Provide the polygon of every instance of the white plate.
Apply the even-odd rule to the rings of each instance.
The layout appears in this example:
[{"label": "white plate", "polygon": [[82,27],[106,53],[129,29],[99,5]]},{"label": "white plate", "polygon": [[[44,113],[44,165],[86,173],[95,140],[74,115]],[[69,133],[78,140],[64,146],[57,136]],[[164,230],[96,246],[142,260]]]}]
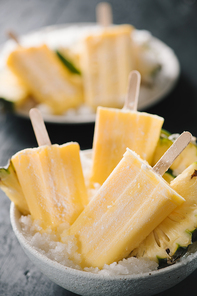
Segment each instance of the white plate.
[{"label": "white plate", "polygon": [[[153,105],[161,100],[172,90],[176,83],[179,76],[180,70],[179,62],[173,50],[160,40],[150,35],[150,46],[157,52],[158,60],[162,67],[155,79],[154,84],[151,88],[144,86],[141,87],[138,106],[138,110],[142,110]],[[98,29],[98,26],[94,23],[74,23],[72,24],[68,24],[46,27],[34,32],[25,35],[20,38],[20,43],[25,46],[39,45],[44,43],[53,49],[57,48],[59,46],[69,46],[77,41],[87,33],[87,30],[92,32]],[[41,109],[45,121],[53,123],[87,123],[95,121],[95,114],[90,110],[83,107],[78,110],[71,110],[67,115],[57,116],[52,115]],[[5,66],[5,62],[8,55],[14,48],[16,45],[13,40],[9,40],[1,47],[0,54],[0,69]],[[31,103],[14,112],[18,115],[24,117],[29,117],[28,112],[32,106]],[[136,30],[136,34],[140,37],[148,32]]]}]

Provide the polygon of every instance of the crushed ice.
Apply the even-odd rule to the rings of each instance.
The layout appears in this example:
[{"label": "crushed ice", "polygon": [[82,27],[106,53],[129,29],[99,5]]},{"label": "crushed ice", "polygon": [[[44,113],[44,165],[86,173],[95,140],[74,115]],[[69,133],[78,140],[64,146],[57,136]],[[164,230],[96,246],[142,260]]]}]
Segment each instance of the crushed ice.
[{"label": "crushed ice", "polygon": [[[55,233],[49,229],[45,232],[42,232],[42,229],[37,221],[33,221],[30,215],[28,216],[21,216],[20,221],[22,232],[25,237],[31,246],[35,248],[38,252],[46,256],[50,259],[59,263],[64,266],[70,267],[76,269],[81,270],[80,263],[80,254],[77,253],[77,247],[75,243],[75,238],[71,236],[69,238],[65,243],[59,242],[59,236]],[[84,271],[89,272],[96,274],[100,274],[104,276],[124,275],[135,274],[141,274],[145,272],[150,272],[157,269],[158,265],[156,262],[145,259],[138,259],[134,257],[130,257],[122,260],[117,263],[115,262],[109,265],[105,264],[103,269],[88,267],[84,268]],[[69,225],[64,224],[61,229],[68,229]],[[74,256],[74,260],[70,260],[70,256]]]}]

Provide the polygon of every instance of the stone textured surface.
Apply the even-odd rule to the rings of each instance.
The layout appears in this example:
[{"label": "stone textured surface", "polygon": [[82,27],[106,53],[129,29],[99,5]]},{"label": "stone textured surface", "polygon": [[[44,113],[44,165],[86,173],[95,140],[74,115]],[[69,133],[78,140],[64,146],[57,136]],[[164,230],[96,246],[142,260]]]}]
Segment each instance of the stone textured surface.
[{"label": "stone textured surface", "polygon": [[[180,61],[181,67],[181,76],[175,89],[163,101],[146,111],[157,114],[165,118],[164,128],[172,132],[190,131],[193,135],[197,135],[196,117],[197,113],[197,85],[196,81],[197,71],[196,53],[197,49],[197,24],[196,20],[197,4],[196,0],[176,0],[172,1],[152,0],[143,0],[137,1],[133,0],[109,1],[112,5],[114,14],[114,23],[131,23],[139,29],[146,29],[174,49]],[[19,244],[11,228],[9,214],[10,203],[4,194],[0,191],[0,295],[7,296],[25,296],[34,295],[38,296],[67,295],[76,295],[53,283],[39,271],[37,267],[27,258]],[[7,40],[6,32],[11,29],[15,30],[20,35],[44,26],[69,22],[95,21],[95,5],[100,1],[92,0],[32,0],[28,1],[24,0],[0,0],[0,45]],[[18,118],[11,114],[0,113],[0,166],[5,165],[9,157],[17,151],[24,148],[36,146],[35,140],[30,122],[24,119]],[[91,148],[94,124],[72,125],[60,125],[48,124],[47,128],[52,142],[60,144],[70,140],[78,141],[82,149]],[[170,296],[174,295],[185,296],[196,296],[196,288],[197,270],[186,279],[174,287],[164,292],[157,294],[157,296]],[[122,295],[120,290],[117,294]]]}]

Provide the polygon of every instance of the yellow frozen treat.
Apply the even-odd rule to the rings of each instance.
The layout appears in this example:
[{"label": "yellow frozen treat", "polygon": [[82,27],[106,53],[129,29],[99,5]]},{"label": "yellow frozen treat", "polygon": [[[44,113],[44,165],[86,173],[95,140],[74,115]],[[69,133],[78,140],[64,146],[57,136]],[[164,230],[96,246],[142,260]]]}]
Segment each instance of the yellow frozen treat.
[{"label": "yellow frozen treat", "polygon": [[[185,200],[170,187],[164,179],[155,173],[152,168],[135,153],[128,148],[123,158],[78,218],[70,228],[66,234],[76,237],[78,248],[82,261],[82,267],[89,266],[102,268],[104,264],[110,264],[115,261],[118,261],[126,257],[166,216]],[[67,236],[64,234],[65,237],[62,236],[62,241]]]},{"label": "yellow frozen treat", "polygon": [[101,29],[101,31],[92,35],[87,36],[84,41],[84,48],[81,55],[81,65],[84,81],[84,86],[85,100],[87,104],[94,108],[98,106],[117,107],[122,107],[127,90],[127,82],[130,71],[133,70],[133,63],[131,51],[132,51],[132,41],[131,36],[133,29],[133,27],[129,25],[121,25],[117,26],[112,26]]},{"label": "yellow frozen treat", "polygon": [[96,183],[102,184],[119,162],[125,152],[127,147],[133,150],[143,158],[150,163],[159,138],[161,129],[164,119],[161,117],[143,112],[132,111],[128,109],[121,109],[123,110],[112,108],[98,107],[97,112],[95,130],[93,144],[93,165],[90,180],[91,184]]},{"label": "yellow frozen treat", "polygon": [[62,145],[54,145],[42,146],[38,148],[26,149],[19,152],[12,157],[12,162],[16,171],[19,181],[28,204],[29,209],[33,219],[37,219],[41,220],[43,228],[50,226],[55,227],[64,222],[68,222],[72,224],[81,212],[87,203],[87,195],[81,165],[79,153],[79,145],[73,142]]},{"label": "yellow frozen treat", "polygon": [[75,107],[81,103],[83,99],[82,82],[75,74],[71,74],[67,68],[62,63],[54,52],[49,49],[46,45],[41,45],[43,46],[26,48],[19,47],[9,55],[7,62],[7,65],[25,84],[38,103],[46,103],[54,114],[63,114],[67,109]]}]

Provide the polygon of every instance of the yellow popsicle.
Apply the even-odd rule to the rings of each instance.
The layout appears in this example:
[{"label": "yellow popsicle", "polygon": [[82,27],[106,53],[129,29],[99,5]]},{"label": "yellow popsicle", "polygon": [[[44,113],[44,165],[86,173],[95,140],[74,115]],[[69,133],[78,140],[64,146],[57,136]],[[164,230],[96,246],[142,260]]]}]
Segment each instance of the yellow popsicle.
[{"label": "yellow popsicle", "polygon": [[125,152],[127,147],[134,151],[151,164],[152,159],[160,134],[164,119],[159,116],[150,114],[143,112],[137,112],[136,110],[140,81],[140,75],[137,71],[133,71],[130,76],[129,83],[129,89],[128,93],[129,99],[126,99],[126,107],[122,109],[109,108],[103,107],[98,107],[97,111],[93,145],[93,163],[90,178],[90,184],[97,183],[102,184],[110,174],[119,162]]},{"label": "yellow popsicle", "polygon": [[[185,200],[170,187],[164,179],[153,171],[153,169],[134,152],[128,149],[123,158],[81,214],[67,232],[67,235],[75,235],[78,245],[78,249],[82,259],[82,267],[89,266],[102,268],[104,264],[110,264],[115,261],[118,261],[126,257],[166,216]],[[66,238],[63,235],[62,240]]]},{"label": "yellow popsicle", "polygon": [[83,91],[81,79],[74,74],[71,74],[58,58],[55,53],[50,50],[45,44],[39,47],[33,47],[27,48],[19,47],[11,53],[7,60],[7,64],[11,71],[20,78],[38,103],[46,103],[54,114],[63,114],[67,109],[77,107],[83,100]]},{"label": "yellow popsicle", "polygon": [[130,71],[133,70],[133,58],[131,53],[132,49],[132,42],[131,35],[134,28],[130,25],[121,25],[117,26],[111,26],[103,28],[97,33],[87,36],[84,41],[83,50],[81,54],[81,67],[83,75],[84,85],[85,102],[92,107],[96,109],[97,106],[118,107],[122,108],[127,89],[127,81]]},{"label": "yellow popsicle", "polygon": [[38,148],[26,149],[19,152],[12,157],[12,162],[16,171],[19,181],[28,204],[29,209],[33,219],[37,219],[41,220],[44,228],[48,226],[57,227],[60,223],[67,222],[72,224],[87,203],[87,195],[80,161],[79,150],[79,145],[73,142],[62,145],[43,146]]}]

